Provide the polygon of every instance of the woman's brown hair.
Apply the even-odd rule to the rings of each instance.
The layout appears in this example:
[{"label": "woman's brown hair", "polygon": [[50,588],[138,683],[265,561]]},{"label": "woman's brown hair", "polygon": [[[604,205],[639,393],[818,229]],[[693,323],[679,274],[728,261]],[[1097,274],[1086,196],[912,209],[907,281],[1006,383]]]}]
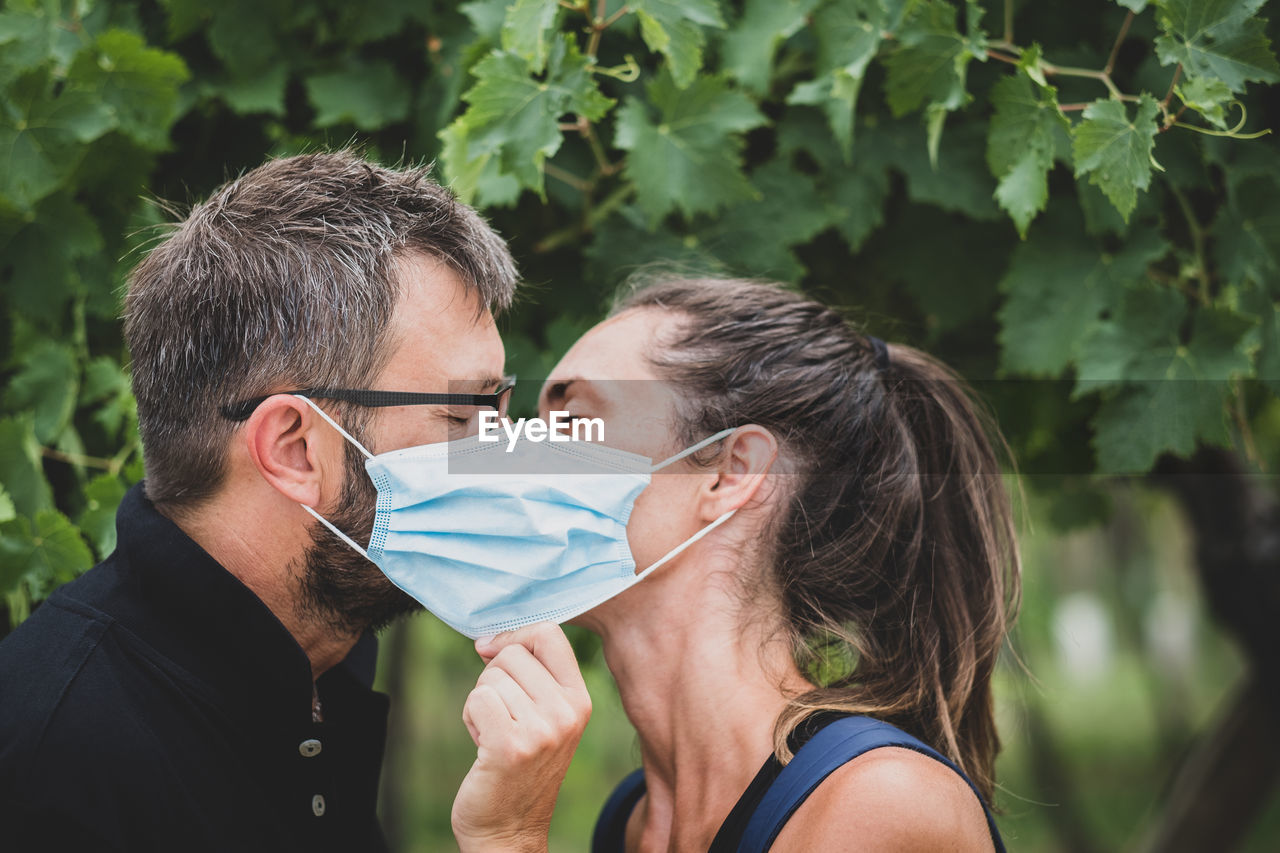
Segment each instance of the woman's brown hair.
[{"label": "woman's brown hair", "polygon": [[689,444],[723,429],[753,422],[773,432],[795,476],[768,535],[769,578],[783,606],[796,661],[815,688],[791,699],[775,726],[775,751],[783,762],[791,758],[786,736],[803,720],[821,709],[851,712],[883,718],[932,745],[960,765],[990,802],[999,743],[993,712],[991,677],[1018,599],[1020,567],[1011,508],[996,449],[1005,445],[961,378],[933,357],[905,345],[882,345],[859,331],[835,310],[777,285],[744,280],[660,278],[635,286],[616,309],[653,308],[671,311],[676,320],[647,354],[661,376],[679,388],[677,443]]}]

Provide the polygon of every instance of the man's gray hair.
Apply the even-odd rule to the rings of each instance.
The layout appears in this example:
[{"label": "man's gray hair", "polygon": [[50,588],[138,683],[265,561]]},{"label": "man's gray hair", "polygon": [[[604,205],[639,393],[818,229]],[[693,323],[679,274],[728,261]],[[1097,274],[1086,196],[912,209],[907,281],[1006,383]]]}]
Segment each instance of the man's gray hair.
[{"label": "man's gray hair", "polygon": [[125,333],[132,357],[132,377],[145,460],[147,491],[151,501],[173,507],[191,506],[213,494],[222,482],[228,443],[236,425],[220,415],[220,407],[275,391],[284,387],[365,387],[390,357],[389,324],[401,294],[396,262],[417,253],[443,261],[478,295],[480,305],[496,313],[510,306],[518,276],[507,245],[478,214],[428,177],[429,167],[389,169],[346,150],[275,159],[220,187],[147,256],[131,274],[125,308]]}]

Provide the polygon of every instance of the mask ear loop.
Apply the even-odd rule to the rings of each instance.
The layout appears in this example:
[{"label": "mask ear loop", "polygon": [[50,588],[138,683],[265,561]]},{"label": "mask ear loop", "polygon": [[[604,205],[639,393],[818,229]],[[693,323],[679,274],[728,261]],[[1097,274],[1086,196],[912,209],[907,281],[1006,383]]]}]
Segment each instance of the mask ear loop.
[{"label": "mask ear loop", "polygon": [[[728,511],[640,572],[636,577],[637,582],[671,560],[731,518],[737,512],[736,508]],[[737,428],[728,428],[717,433],[662,461],[651,466],[651,472],[659,470],[733,434]]]},{"label": "mask ear loop", "polygon": [[662,461],[651,466],[650,473],[654,472],[695,453],[706,447],[727,437],[735,432],[737,428],[728,428],[717,433]]},{"label": "mask ear loop", "polygon": [[[305,402],[318,414],[345,438],[349,441],[368,459],[373,459],[374,455],[370,452],[322,409],[315,404],[312,400],[302,395],[294,395]],[[311,507],[304,504],[299,504],[303,509],[349,546],[367,559],[370,559],[366,550]]]}]

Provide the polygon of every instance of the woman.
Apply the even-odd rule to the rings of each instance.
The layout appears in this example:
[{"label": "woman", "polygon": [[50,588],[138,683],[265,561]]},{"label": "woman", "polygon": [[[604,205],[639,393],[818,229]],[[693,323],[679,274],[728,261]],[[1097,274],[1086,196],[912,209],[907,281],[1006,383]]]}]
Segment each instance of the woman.
[{"label": "woman", "polygon": [[[831,309],[777,286],[746,281],[664,279],[637,289],[568,352],[544,386],[540,414],[566,409],[574,418],[602,418],[608,445],[659,460],[724,431],[714,443],[666,468],[685,476],[655,476],[636,501],[625,531],[637,566],[642,569],[694,539],[644,580],[572,620],[599,634],[626,712],[638,732],[643,768],[616,791],[596,828],[594,850],[916,850],[1001,850],[989,813],[997,742],[990,682],[1018,590],[1019,565],[1009,503],[988,429],[955,374],[923,352],[866,337]],[[467,721],[482,753],[454,808],[460,841],[484,821],[484,810],[554,792],[577,738],[568,708],[579,695],[560,638],[527,630],[476,643],[489,665],[468,705]],[[534,720],[542,740],[502,759],[491,745],[486,764],[484,733]],[[808,742],[816,747],[797,754],[795,775],[782,770]],[[517,693],[506,717],[492,708]],[[801,790],[788,801],[776,789],[798,785]]]}]

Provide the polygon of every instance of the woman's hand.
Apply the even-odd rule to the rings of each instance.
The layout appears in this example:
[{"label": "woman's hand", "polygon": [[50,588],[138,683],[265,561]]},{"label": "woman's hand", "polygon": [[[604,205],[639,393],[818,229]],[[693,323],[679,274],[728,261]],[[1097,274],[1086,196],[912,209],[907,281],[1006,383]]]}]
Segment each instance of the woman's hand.
[{"label": "woman's hand", "polygon": [[477,747],[477,758],[461,785],[452,809],[452,827],[461,851],[546,851],[550,823],[558,791],[591,712],[591,702],[571,647],[561,628],[551,623],[541,623],[476,641],[476,650],[487,663],[465,704],[462,717]]}]

